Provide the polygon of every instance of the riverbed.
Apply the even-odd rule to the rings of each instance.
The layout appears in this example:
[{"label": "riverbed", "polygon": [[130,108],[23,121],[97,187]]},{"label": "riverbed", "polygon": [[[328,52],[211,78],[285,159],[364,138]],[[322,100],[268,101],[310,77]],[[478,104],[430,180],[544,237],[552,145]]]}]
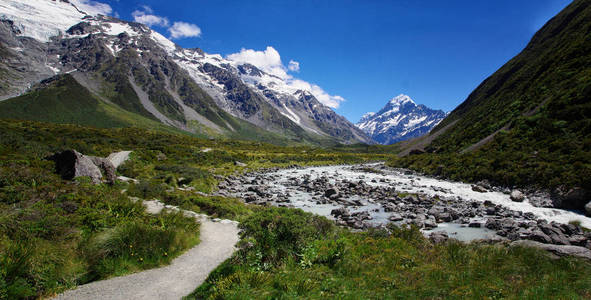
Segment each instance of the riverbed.
[{"label": "riverbed", "polygon": [[[388,168],[382,163],[360,165],[329,166],[283,169],[270,172],[249,174],[221,187],[228,188],[232,195],[245,199],[249,202],[263,202],[271,205],[293,207],[345,223],[339,209],[346,214],[360,219],[365,227],[384,225],[391,222],[400,224],[411,223],[419,224],[424,232],[443,231],[453,237],[463,241],[498,238],[497,232],[505,235],[520,229],[520,236],[537,235],[537,230],[546,232],[546,227],[564,228],[565,235],[583,235],[559,225],[577,221],[583,227],[591,228],[591,218],[578,213],[566,210],[533,206],[526,198],[523,202],[513,202],[507,191],[503,192],[496,188],[476,189],[470,184],[445,180],[419,175],[408,170]],[[355,219],[347,224],[355,226]],[[452,217],[448,218],[446,212],[452,213]],[[544,235],[552,236],[552,229],[549,233]],[[408,195],[404,199],[399,195]]]}]

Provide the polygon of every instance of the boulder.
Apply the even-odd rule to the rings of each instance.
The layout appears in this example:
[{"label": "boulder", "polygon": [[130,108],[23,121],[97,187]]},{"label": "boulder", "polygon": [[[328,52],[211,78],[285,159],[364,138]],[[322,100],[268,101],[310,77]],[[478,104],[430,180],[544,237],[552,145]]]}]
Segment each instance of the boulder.
[{"label": "boulder", "polygon": [[429,237],[430,241],[434,243],[435,244],[443,243],[447,241],[449,238],[448,234],[446,232],[442,231],[438,231],[430,234]]},{"label": "boulder", "polygon": [[534,230],[530,236],[529,237],[531,240],[543,243],[552,243],[552,239],[547,235],[543,232],[539,230]]},{"label": "boulder", "polygon": [[106,159],[110,161],[113,165],[116,169],[126,161],[129,160],[129,157],[132,151],[121,151],[119,152],[111,153]]},{"label": "boulder", "polygon": [[473,221],[474,222],[470,222],[468,226],[471,228],[480,228],[484,225],[481,222]]},{"label": "boulder", "polygon": [[326,190],[324,194],[325,197],[329,198],[334,195],[338,195],[339,192],[338,189],[334,188],[330,188]]},{"label": "boulder", "polygon": [[480,193],[485,193],[489,191],[485,188],[481,186],[477,185],[472,185],[472,190]]},{"label": "boulder", "polygon": [[585,209],[585,213],[587,216],[591,216],[591,201],[587,203],[584,208]]},{"label": "boulder", "polygon": [[107,183],[112,184],[114,183],[117,177],[116,174],[116,169],[115,167],[109,159],[99,157],[91,156],[87,156],[102,172],[104,176]]},{"label": "boulder", "polygon": [[391,221],[395,221],[393,222],[402,221],[403,219],[403,218],[400,214],[396,213],[395,213],[393,214],[389,217],[390,222]]},{"label": "boulder", "polygon": [[591,260],[591,250],[583,247],[578,246],[562,245],[558,245],[546,244],[538,242],[525,240],[520,240],[511,243],[510,246],[531,247],[541,249],[549,252],[557,256],[572,256],[586,259]]},{"label": "boulder", "polygon": [[48,158],[56,163],[56,172],[61,175],[63,179],[70,180],[78,177],[82,177],[86,176],[90,177],[93,183],[97,184],[101,182],[102,175],[100,169],[95,165],[91,159],[78,152],[75,150],[68,150],[55,154]]},{"label": "boulder", "polygon": [[349,215],[347,209],[343,208],[337,208],[339,209],[333,209],[330,214],[336,217]]},{"label": "boulder", "polygon": [[517,190],[513,190],[510,195],[510,199],[515,202],[523,202],[525,198],[524,194],[520,191]]},{"label": "boulder", "polygon": [[438,226],[436,221],[434,217],[433,216],[429,216],[424,222],[424,228],[427,229],[432,229],[437,227]]}]

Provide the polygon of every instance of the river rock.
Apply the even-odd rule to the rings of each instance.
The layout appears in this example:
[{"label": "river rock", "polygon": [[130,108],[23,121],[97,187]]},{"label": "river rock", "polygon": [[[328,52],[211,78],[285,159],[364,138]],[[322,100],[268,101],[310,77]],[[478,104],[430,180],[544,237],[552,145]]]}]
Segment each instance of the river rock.
[{"label": "river rock", "polygon": [[430,241],[434,243],[435,244],[443,243],[450,239],[447,233],[443,231],[438,231],[430,234],[429,237]]},{"label": "river rock", "polygon": [[338,189],[334,188],[330,188],[325,191],[324,196],[328,198],[332,198],[330,197],[332,196],[338,195],[339,192]]},{"label": "river rock", "polygon": [[587,216],[591,216],[591,200],[590,202],[586,204],[584,208],[585,208],[585,212]]},{"label": "river rock", "polygon": [[339,208],[337,209],[333,209],[330,214],[336,217],[345,216],[343,215],[348,215],[348,213],[347,209],[343,208]]},{"label": "river rock", "polygon": [[433,216],[429,216],[424,222],[424,228],[427,229],[432,229],[438,227],[437,223],[434,217]]},{"label": "river rock", "polygon": [[547,235],[543,232],[539,230],[534,230],[530,236],[529,235],[529,239],[535,241],[543,243],[551,243],[552,241],[552,239]]},{"label": "river rock", "polygon": [[557,256],[572,256],[586,259],[591,261],[591,250],[580,246],[558,245],[546,244],[534,241],[524,240],[520,240],[511,243],[510,246],[531,247],[541,249],[549,252]]},{"label": "river rock", "polygon": [[523,202],[525,198],[524,194],[520,191],[517,190],[513,190],[510,195],[510,199],[515,202]]},{"label": "river rock", "polygon": [[485,193],[489,191],[485,188],[479,185],[472,185],[472,190],[480,193]]}]

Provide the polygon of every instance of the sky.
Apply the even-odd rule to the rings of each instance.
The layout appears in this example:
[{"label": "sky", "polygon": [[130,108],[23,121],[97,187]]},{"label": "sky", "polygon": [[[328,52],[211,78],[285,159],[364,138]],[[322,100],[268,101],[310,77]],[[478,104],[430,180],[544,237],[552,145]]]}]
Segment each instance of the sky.
[{"label": "sky", "polygon": [[222,0],[170,0],[166,1],[144,0],[72,0],[88,10],[95,10],[127,20],[144,22],[184,48],[198,47],[211,54],[220,54],[227,58],[250,59],[263,69],[281,71],[315,89],[322,101],[353,122],[357,122],[364,113],[381,109],[390,99],[400,94],[408,94],[416,103],[450,112],[458,105],[485,79],[523,49],[536,31],[572,1],[568,0],[393,0],[389,1],[367,0],[293,0],[226,1]]}]

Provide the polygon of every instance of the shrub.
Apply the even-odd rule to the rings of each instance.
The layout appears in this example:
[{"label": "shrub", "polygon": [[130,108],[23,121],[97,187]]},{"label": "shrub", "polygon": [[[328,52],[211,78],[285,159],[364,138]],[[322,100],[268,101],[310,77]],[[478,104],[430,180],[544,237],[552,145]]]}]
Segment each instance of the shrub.
[{"label": "shrub", "polygon": [[333,223],[325,218],[304,212],[298,209],[277,208],[271,207],[246,219],[239,225],[242,230],[241,237],[245,242],[252,242],[255,249],[254,253],[258,253],[255,257],[249,256],[249,260],[255,259],[254,263],[261,265],[278,263],[288,258],[296,259],[298,254],[302,252],[309,242],[328,236],[335,232],[335,227]]}]

